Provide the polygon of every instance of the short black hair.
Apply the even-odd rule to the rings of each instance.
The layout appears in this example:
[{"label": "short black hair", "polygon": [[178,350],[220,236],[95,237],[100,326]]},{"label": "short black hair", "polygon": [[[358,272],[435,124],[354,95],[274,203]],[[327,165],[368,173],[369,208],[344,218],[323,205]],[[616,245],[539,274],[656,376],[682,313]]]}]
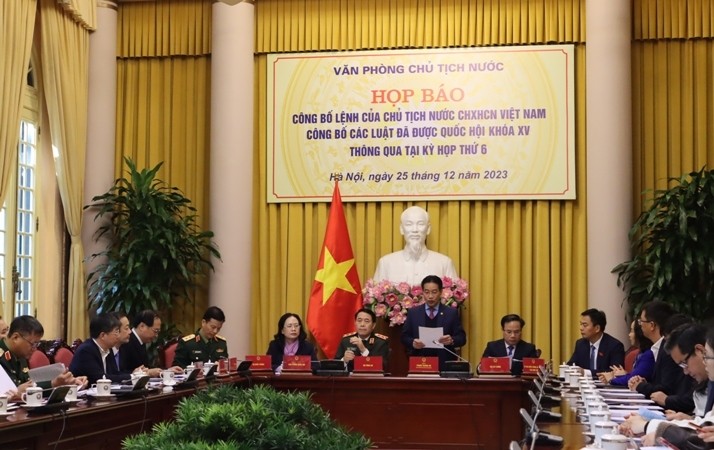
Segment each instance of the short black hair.
[{"label": "short black hair", "polygon": [[692,318],[686,314],[680,313],[676,313],[667,319],[665,325],[661,329],[661,334],[665,336],[669,335],[673,330],[683,325],[690,324],[694,322]]},{"label": "short black hair", "polygon": [[515,314],[508,314],[504,316],[503,316],[500,323],[501,323],[501,328],[504,329],[506,323],[517,321],[520,323],[521,328],[525,327],[525,322],[519,315]]},{"label": "short black hair", "polygon": [[425,284],[430,283],[438,284],[437,285],[440,291],[443,290],[443,282],[441,278],[436,275],[428,275],[422,280],[421,285],[422,289],[424,289]]},{"label": "short black hair", "polygon": [[143,310],[135,315],[132,321],[132,327],[137,328],[141,323],[145,324],[149,327],[152,327],[155,320],[158,316],[157,312],[153,310]]},{"label": "short black hair", "polygon": [[602,311],[594,308],[590,308],[582,312],[580,316],[588,316],[592,322],[593,326],[600,326],[600,330],[604,333],[607,323],[606,314]]},{"label": "short black hair", "polygon": [[121,323],[119,319],[115,315],[111,313],[102,313],[90,320],[90,336],[95,339],[98,338],[101,333],[108,333],[112,332],[120,327]]},{"label": "short black hair", "polygon": [[277,332],[274,336],[274,339],[279,342],[284,346],[285,336],[281,333],[286,321],[291,317],[295,317],[297,320],[300,327],[300,331],[298,337],[298,341],[300,342],[304,341],[307,337],[307,333],[305,331],[303,323],[299,315],[294,313],[288,312],[281,316],[278,322],[278,328]]},{"label": "short black hair", "polygon": [[644,304],[640,312],[644,312],[644,316],[647,320],[656,324],[660,330],[660,334],[664,335],[663,329],[665,328],[668,320],[675,312],[671,305],[661,300],[654,300]]},{"label": "short black hair", "polygon": [[707,334],[706,341],[710,348],[714,349],[714,327],[712,328],[710,328]]},{"label": "short black hair", "polygon": [[203,316],[203,320],[208,322],[212,319],[216,320],[220,322],[225,322],[225,317],[224,313],[220,308],[215,306],[210,306],[212,307],[207,308]]},{"label": "short black hair", "polygon": [[361,308],[354,314],[354,316],[356,320],[359,313],[365,313],[369,314],[372,320],[372,322],[376,323],[377,319],[376,313],[370,309],[368,308]]},{"label": "short black hair", "polygon": [[704,345],[706,342],[707,329],[704,325],[690,323],[682,325],[672,330],[665,344],[665,350],[669,353],[676,346],[678,347],[681,353],[691,355],[694,351],[696,345]]},{"label": "short black hair", "polygon": [[44,329],[40,322],[35,317],[28,315],[22,315],[13,319],[9,327],[8,336],[10,336],[16,332],[23,336],[29,335],[30,336],[40,336],[44,335]]}]

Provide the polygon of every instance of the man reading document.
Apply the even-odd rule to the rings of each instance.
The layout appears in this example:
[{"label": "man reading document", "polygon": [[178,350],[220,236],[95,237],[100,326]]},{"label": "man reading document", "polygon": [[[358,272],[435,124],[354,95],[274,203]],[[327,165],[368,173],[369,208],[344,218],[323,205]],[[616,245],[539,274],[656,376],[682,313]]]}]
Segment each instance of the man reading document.
[{"label": "man reading document", "polygon": [[401,338],[402,342],[407,349],[411,356],[439,356],[440,370],[444,370],[444,362],[457,359],[454,353],[457,348],[466,344],[466,334],[462,327],[457,309],[451,308],[441,304],[441,297],[443,286],[441,278],[435,275],[429,275],[422,280],[421,285],[426,303],[413,308],[408,311]]}]

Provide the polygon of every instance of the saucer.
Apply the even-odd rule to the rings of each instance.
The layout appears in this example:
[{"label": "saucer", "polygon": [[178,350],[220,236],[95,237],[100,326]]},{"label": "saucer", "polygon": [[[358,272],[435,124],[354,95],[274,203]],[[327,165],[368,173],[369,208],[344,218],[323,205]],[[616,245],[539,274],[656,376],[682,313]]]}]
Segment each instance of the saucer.
[{"label": "saucer", "polygon": [[6,416],[11,415],[15,413],[15,410],[11,410],[13,411],[0,412],[0,416]]},{"label": "saucer", "polygon": [[178,383],[175,381],[170,381],[168,382],[163,382],[161,383],[165,386],[174,386]]},{"label": "saucer", "polygon": [[104,395],[102,396],[87,394],[87,397],[92,399],[96,401],[102,401],[109,400],[116,397],[116,395],[114,394]]}]

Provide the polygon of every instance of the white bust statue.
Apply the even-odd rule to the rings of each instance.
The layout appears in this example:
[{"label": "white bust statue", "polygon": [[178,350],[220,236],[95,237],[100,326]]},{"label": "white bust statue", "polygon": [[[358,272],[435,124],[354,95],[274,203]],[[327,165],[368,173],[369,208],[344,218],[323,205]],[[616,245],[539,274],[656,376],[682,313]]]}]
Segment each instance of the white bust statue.
[{"label": "white bust statue", "polygon": [[406,282],[413,286],[420,284],[424,277],[428,275],[447,276],[453,278],[457,277],[456,270],[450,258],[440,253],[428,250],[425,244],[426,236],[430,233],[431,229],[428,213],[422,208],[415,205],[404,210],[401,216],[400,231],[405,240],[405,249],[385,255],[378,262],[373,279],[376,281],[387,280],[394,282]]}]

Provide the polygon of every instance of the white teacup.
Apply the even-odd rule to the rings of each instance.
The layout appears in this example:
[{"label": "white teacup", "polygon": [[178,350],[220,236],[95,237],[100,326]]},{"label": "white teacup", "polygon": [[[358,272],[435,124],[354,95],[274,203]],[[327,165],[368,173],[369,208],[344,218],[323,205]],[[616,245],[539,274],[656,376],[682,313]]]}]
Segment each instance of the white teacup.
[{"label": "white teacup", "polygon": [[595,438],[595,444],[597,447],[601,447],[601,440],[604,435],[612,435],[617,432],[617,423],[610,421],[599,421],[591,425]]},{"label": "white teacup", "polygon": [[96,383],[91,386],[94,390],[95,388],[97,397],[102,397],[111,395],[111,380],[103,378],[104,379],[98,379]]},{"label": "white teacup", "polygon": [[574,372],[570,371],[568,380],[571,387],[579,387],[579,372]]},{"label": "white teacup", "polygon": [[78,387],[75,383],[75,385],[68,385],[69,389],[66,395],[65,396],[65,400],[68,401],[77,401],[78,399],[77,395],[78,391]]},{"label": "white teacup", "polygon": [[598,422],[606,421],[610,421],[611,415],[609,411],[597,410],[599,411],[592,411],[589,415],[590,430],[594,433],[594,424]]},{"label": "white teacup", "polygon": [[191,372],[196,369],[196,366],[194,364],[190,364],[185,367],[185,374],[186,376],[190,375]]},{"label": "white teacup", "polygon": [[147,375],[146,372],[142,371],[136,371],[131,374],[131,379],[132,385],[135,385],[138,380],[142,377]]},{"label": "white teacup", "polygon": [[170,385],[175,383],[175,378],[174,380],[175,375],[173,371],[171,370],[163,370],[161,373],[162,378],[162,382],[167,385]]},{"label": "white teacup", "polygon": [[22,395],[22,400],[29,406],[41,406],[42,402],[43,394],[42,396],[43,389],[39,387],[28,387]]},{"label": "white teacup", "polygon": [[558,377],[562,379],[566,379],[568,370],[569,370],[570,365],[569,367],[568,365],[564,363],[559,366],[558,375]]},{"label": "white teacup", "polygon": [[623,435],[617,434],[606,434],[601,437],[601,448],[604,450],[627,450],[629,441],[629,438]]},{"label": "white teacup", "polygon": [[3,414],[7,412],[8,402],[9,397],[6,395],[0,395],[0,414]]},{"label": "white teacup", "polygon": [[203,366],[203,371],[204,375],[208,374],[208,373],[214,365],[214,363],[210,362],[205,362]]}]

